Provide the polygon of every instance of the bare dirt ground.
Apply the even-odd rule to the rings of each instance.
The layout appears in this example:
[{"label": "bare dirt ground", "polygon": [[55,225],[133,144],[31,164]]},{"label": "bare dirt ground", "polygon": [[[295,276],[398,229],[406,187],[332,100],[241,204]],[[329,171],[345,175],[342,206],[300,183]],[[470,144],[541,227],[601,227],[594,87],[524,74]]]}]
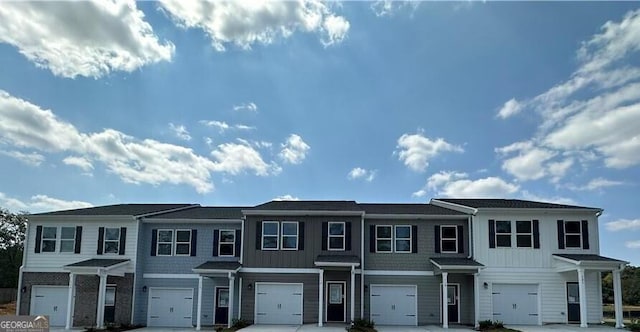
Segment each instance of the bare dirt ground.
[{"label": "bare dirt ground", "polygon": [[0,304],[0,315],[15,315],[16,307],[16,302],[10,302],[12,303],[4,304]]}]

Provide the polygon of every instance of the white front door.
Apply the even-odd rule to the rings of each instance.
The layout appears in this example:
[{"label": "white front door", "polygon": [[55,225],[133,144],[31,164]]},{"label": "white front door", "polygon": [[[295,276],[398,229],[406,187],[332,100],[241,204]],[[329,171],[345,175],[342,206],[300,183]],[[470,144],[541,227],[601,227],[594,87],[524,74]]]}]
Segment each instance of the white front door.
[{"label": "white front door", "polygon": [[538,325],[538,285],[534,284],[493,284],[492,290],[493,310],[493,319],[507,324],[534,325]]},{"label": "white front door", "polygon": [[149,288],[149,309],[148,326],[163,327],[192,327],[193,297],[193,288]]},{"label": "white front door", "polygon": [[417,286],[413,285],[370,285],[370,318],[377,325],[417,325]]},{"label": "white front door", "polygon": [[30,315],[49,315],[49,326],[65,326],[67,309],[68,293],[68,286],[32,286],[31,300]]},{"label": "white front door", "polygon": [[254,320],[256,324],[284,324],[299,325],[303,323],[303,284],[275,283],[256,283],[255,290],[256,301],[255,308],[255,318]]}]

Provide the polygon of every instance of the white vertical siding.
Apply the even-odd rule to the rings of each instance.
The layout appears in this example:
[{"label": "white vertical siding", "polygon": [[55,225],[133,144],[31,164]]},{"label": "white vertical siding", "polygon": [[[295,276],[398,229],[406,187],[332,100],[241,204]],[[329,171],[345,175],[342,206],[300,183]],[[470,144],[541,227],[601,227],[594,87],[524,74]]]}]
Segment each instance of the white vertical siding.
[{"label": "white vertical siding", "polygon": [[[131,260],[130,268],[127,272],[134,272],[136,256],[137,238],[138,234],[137,223],[132,217],[90,217],[68,216],[42,217],[32,216],[29,221],[29,231],[27,240],[25,270],[30,271],[53,272],[66,272],[62,266],[93,258],[104,258],[127,259]],[[80,254],[70,253],[35,253],[36,229],[39,225],[47,227],[58,227],[65,226],[70,227],[83,226]],[[125,255],[111,254],[97,255],[97,249],[98,231],[99,227],[112,227],[116,228],[127,227]],[[56,251],[59,251],[59,242],[56,245]]]}]

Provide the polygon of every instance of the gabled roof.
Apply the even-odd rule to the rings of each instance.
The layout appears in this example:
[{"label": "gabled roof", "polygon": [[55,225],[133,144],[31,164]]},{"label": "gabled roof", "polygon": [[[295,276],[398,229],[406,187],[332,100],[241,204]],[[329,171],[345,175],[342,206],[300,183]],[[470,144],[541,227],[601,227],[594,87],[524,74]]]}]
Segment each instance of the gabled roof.
[{"label": "gabled roof", "polygon": [[87,208],[67,210],[33,214],[37,216],[74,215],[93,216],[138,216],[165,211],[186,208],[190,206],[199,206],[192,204],[118,204],[116,205],[110,205]]},{"label": "gabled roof", "polygon": [[148,217],[147,219],[242,219],[243,215],[241,211],[247,207],[193,207],[195,208],[186,209],[172,212],[162,213]]},{"label": "gabled roof", "polygon": [[532,201],[516,199],[469,199],[447,198],[434,198],[434,200],[455,204],[472,208],[493,208],[516,209],[581,209],[600,210],[597,208],[580,206]]},{"label": "gabled roof", "polygon": [[367,214],[401,214],[438,215],[459,215],[463,216],[467,214],[427,203],[417,204],[391,203],[357,203]]},{"label": "gabled roof", "polygon": [[622,263],[628,264],[628,262],[623,261],[603,256],[592,254],[553,254],[553,256],[564,258],[572,261],[577,263],[580,262],[607,262],[623,264]]},{"label": "gabled roof", "polygon": [[254,210],[285,211],[362,211],[362,210],[355,201],[335,201],[328,200],[324,201],[271,201],[245,210]]}]

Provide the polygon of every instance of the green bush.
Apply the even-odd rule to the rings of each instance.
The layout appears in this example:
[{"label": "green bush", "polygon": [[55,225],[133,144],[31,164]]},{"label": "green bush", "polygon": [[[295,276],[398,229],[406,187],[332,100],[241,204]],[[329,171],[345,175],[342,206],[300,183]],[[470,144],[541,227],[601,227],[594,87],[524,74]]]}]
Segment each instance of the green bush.
[{"label": "green bush", "polygon": [[493,322],[490,320],[482,320],[484,321],[479,321],[479,329],[481,330],[485,330],[489,329],[493,327]]},{"label": "green bush", "polygon": [[238,329],[244,328],[250,325],[251,324],[247,321],[243,319],[233,319],[232,322],[232,327],[237,330]]},{"label": "green bush", "polygon": [[637,320],[631,323],[626,325],[626,328],[633,332],[640,332],[640,320]]},{"label": "green bush", "polygon": [[500,329],[504,328],[504,325],[502,321],[495,321],[493,325],[494,325],[494,328]]},{"label": "green bush", "polygon": [[346,327],[346,331],[353,332],[371,332],[376,331],[374,327],[376,322],[364,319],[356,319],[352,321],[351,322],[350,326]]}]

